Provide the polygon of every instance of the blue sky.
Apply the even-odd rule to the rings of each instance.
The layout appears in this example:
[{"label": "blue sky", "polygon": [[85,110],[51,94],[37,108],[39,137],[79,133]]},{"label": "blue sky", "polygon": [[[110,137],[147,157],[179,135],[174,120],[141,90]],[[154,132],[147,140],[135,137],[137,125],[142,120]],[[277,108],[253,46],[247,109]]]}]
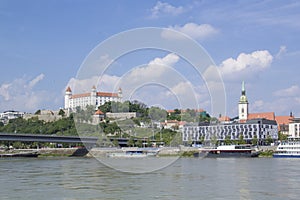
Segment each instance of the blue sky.
[{"label": "blue sky", "polygon": [[[250,112],[266,112],[273,111],[278,115],[288,115],[292,110],[296,116],[300,117],[300,82],[299,78],[300,70],[300,1],[162,1],[85,1],[81,0],[39,1],[0,0],[0,64],[1,68],[0,85],[0,111],[12,109],[30,112],[34,112],[38,109],[51,109],[55,110],[63,106],[63,93],[66,87],[79,81],[76,77],[78,71],[84,60],[97,45],[113,35],[133,28],[151,27],[170,28],[187,34],[201,45],[211,57],[218,68],[224,81],[226,95],[227,99],[226,104],[227,115],[234,117],[237,113],[237,105],[241,88],[241,82],[245,80]],[[181,82],[173,87],[174,91],[182,92],[186,87],[186,83],[191,84],[200,107],[210,111],[210,96],[203,80],[196,75],[192,69],[185,61],[170,52],[154,50],[144,50],[124,55],[113,63],[105,78],[96,83],[98,90],[111,90],[115,82],[125,73],[144,70],[148,73],[159,68],[151,68],[153,63],[161,63],[170,65],[185,77],[186,82]],[[178,106],[168,94],[167,90],[154,85],[143,90],[143,86],[130,97],[145,101],[148,105],[159,105],[167,109]],[[93,82],[86,81],[81,84],[91,89]]]}]

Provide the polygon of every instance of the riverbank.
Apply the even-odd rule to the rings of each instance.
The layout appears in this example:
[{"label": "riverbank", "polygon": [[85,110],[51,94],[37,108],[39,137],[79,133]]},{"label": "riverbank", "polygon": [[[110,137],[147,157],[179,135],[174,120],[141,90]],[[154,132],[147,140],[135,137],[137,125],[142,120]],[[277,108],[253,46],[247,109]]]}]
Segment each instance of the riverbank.
[{"label": "riverbank", "polygon": [[[33,152],[38,152],[40,158],[41,157],[50,157],[59,156],[64,157],[75,156],[98,157],[102,157],[107,155],[107,153],[119,152],[121,148],[92,148],[89,152],[86,148],[82,147],[77,147],[75,148],[53,148],[31,149],[16,149],[9,151],[0,151],[0,154],[8,153]],[[182,146],[178,147],[168,147],[160,148],[159,153],[158,151],[158,156],[162,157],[169,156],[195,157],[194,156],[198,153],[199,153],[199,149],[194,147],[187,147]],[[260,149],[260,153],[259,157],[272,157],[273,153],[276,149],[276,146],[266,146],[258,148]],[[126,151],[126,148],[122,149]]]},{"label": "riverbank", "polygon": [[88,152],[89,151],[85,148],[81,148],[81,147],[79,148],[52,148],[34,149],[16,149],[4,151],[5,150],[0,151],[0,154],[4,154],[2,155],[9,154],[15,154],[35,152],[37,153],[39,157],[58,156],[66,157],[69,156],[85,156]]},{"label": "riverbank", "polygon": [[[158,154],[156,154],[160,157],[171,156],[178,156],[191,157],[195,154],[193,153],[199,152],[198,148],[190,147],[184,147],[180,146],[182,147],[168,147],[160,148]],[[111,153],[118,152],[122,149],[116,148],[92,148],[87,155],[89,157],[103,157],[107,155],[105,154]],[[122,150],[126,151],[131,149],[132,150],[134,148],[123,148]]]}]

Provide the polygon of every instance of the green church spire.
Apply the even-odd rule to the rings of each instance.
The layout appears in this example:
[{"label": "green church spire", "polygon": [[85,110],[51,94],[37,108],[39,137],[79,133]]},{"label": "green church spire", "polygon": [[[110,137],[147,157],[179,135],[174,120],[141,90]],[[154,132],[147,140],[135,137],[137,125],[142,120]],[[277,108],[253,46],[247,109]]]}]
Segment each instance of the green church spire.
[{"label": "green church spire", "polygon": [[242,95],[245,95],[246,93],[245,88],[245,84],[243,80],[242,83]]},{"label": "green church spire", "polygon": [[248,103],[248,101],[246,95],[245,84],[243,80],[242,85],[242,90],[241,94],[242,94],[240,98],[240,101],[238,102],[243,103]]}]

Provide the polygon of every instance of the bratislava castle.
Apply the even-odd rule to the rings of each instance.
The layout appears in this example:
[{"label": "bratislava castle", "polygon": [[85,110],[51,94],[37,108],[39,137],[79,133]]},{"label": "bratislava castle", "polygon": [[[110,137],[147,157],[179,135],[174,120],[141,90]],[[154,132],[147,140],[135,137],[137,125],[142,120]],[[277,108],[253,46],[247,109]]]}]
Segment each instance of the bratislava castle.
[{"label": "bratislava castle", "polygon": [[65,104],[64,108],[73,110],[77,108],[75,107],[80,107],[84,109],[87,105],[91,105],[95,106],[95,109],[99,106],[111,101],[120,102],[122,101],[122,91],[120,87],[117,93],[103,92],[97,92],[95,86],[93,86],[91,90],[92,91],[88,93],[76,94],[72,94],[72,91],[70,87],[67,88],[65,94]]}]

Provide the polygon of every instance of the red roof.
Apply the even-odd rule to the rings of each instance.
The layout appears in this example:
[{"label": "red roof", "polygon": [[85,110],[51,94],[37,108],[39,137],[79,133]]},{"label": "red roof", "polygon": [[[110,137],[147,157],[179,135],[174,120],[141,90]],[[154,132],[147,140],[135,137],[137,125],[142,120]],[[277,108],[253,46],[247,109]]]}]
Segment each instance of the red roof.
[{"label": "red roof", "polygon": [[67,87],[66,92],[72,92],[71,88],[68,86],[68,89]]},{"label": "red roof", "polygon": [[281,124],[289,124],[290,123],[292,119],[294,119],[293,115],[292,117],[290,116],[276,116],[275,119],[278,125]]},{"label": "red roof", "polygon": [[252,113],[248,114],[248,119],[264,118],[270,120],[275,120],[275,116],[274,112],[265,112],[263,113]]},{"label": "red roof", "polygon": [[[97,92],[97,96],[106,97],[118,97],[118,94],[117,93],[101,92]],[[92,94],[90,93],[83,93],[81,94],[76,94],[72,95],[71,99],[72,97],[73,99],[76,98],[88,97]]]},{"label": "red roof", "polygon": [[230,121],[230,118],[227,116],[221,116],[219,119],[219,121],[223,122],[228,121]]},{"label": "red roof", "polygon": [[100,110],[98,109],[95,113],[95,115],[103,115],[104,113]]},{"label": "red roof", "polygon": [[185,125],[187,123],[184,121],[179,121],[178,124],[181,125]]},{"label": "red roof", "polygon": [[278,125],[278,129],[280,132],[281,127],[280,129],[280,125],[287,125],[295,118],[292,116],[293,117],[289,116],[276,116],[275,119]]},{"label": "red roof", "polygon": [[97,96],[110,97],[118,97],[118,94],[116,93],[102,92],[97,92]]},{"label": "red roof", "polygon": [[77,98],[87,97],[91,95],[90,93],[84,93],[80,94],[76,94],[72,95],[71,99],[72,97],[72,99]]},{"label": "red roof", "polygon": [[174,113],[176,111],[172,110],[167,110],[168,113]]}]

